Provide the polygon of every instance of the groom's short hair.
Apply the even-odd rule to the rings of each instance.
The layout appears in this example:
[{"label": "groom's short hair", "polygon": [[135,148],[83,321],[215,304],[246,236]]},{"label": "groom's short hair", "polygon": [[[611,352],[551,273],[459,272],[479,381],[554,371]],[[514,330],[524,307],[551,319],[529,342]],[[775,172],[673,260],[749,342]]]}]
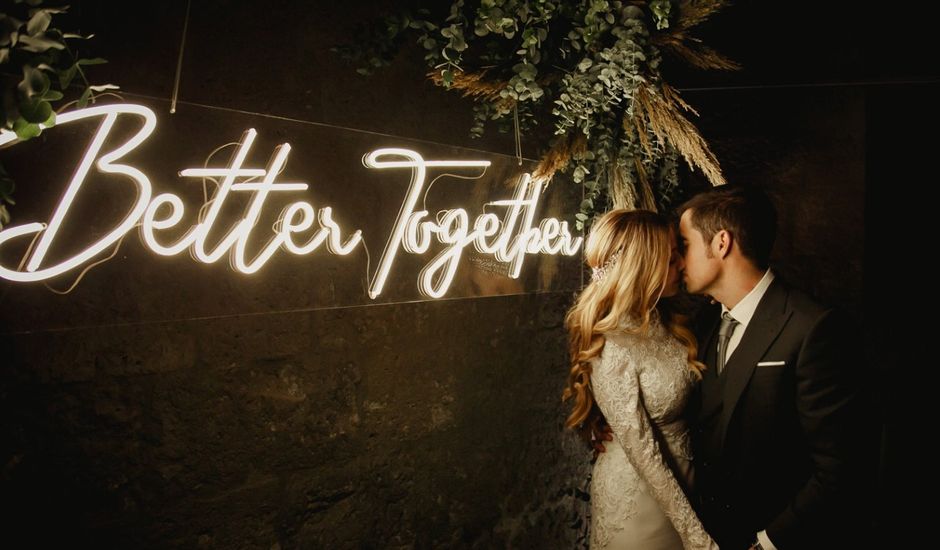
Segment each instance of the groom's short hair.
[{"label": "groom's short hair", "polygon": [[722,230],[726,230],[732,234],[743,255],[751,260],[759,269],[766,269],[776,236],[777,214],[773,203],[767,194],[758,188],[751,187],[725,185],[695,195],[678,209],[680,217],[686,210],[691,210],[691,223],[705,238],[706,243],[711,242],[715,234]]}]

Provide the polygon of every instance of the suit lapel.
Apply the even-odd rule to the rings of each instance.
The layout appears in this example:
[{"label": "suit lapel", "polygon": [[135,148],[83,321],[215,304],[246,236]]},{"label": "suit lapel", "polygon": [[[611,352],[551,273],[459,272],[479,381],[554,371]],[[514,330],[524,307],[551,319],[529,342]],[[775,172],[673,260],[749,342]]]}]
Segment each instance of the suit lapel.
[{"label": "suit lapel", "polygon": [[728,359],[723,373],[724,381],[724,402],[721,423],[721,441],[724,446],[726,432],[734,410],[754,372],[756,365],[769,347],[777,337],[791,315],[787,308],[788,291],[776,278],[768,288],[758,305],[752,318],[738,346]]},{"label": "suit lapel", "polygon": [[722,405],[722,397],[718,378],[715,372],[715,349],[716,343],[715,336],[719,325],[720,313],[720,307],[710,307],[711,311],[707,315],[706,320],[699,324],[697,332],[699,339],[698,359],[706,366],[706,370],[703,374],[703,379],[698,387],[699,399],[699,408],[697,412],[699,419],[711,418]]},{"label": "suit lapel", "polygon": [[[720,306],[708,306],[711,310],[707,315],[707,321],[700,324],[701,330],[698,331],[697,336],[699,338],[698,359],[704,363],[706,362],[708,355],[708,351],[707,347],[712,343],[719,325],[720,313]],[[707,365],[708,368],[714,368],[714,365]]]}]

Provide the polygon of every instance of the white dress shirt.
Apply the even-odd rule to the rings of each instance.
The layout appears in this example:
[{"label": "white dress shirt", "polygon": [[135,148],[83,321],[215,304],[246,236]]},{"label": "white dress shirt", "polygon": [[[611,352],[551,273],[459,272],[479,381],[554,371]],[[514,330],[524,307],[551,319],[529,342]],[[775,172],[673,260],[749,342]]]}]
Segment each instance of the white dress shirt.
[{"label": "white dress shirt", "polygon": [[[739,323],[733,327],[726,354],[726,364],[741,340],[749,323],[753,316],[760,301],[763,297],[774,278],[773,272],[769,268],[754,288],[737,304],[730,310],[722,304],[722,313],[728,312]],[[764,529],[757,533],[757,537],[764,550],[777,550]]]},{"label": "white dress shirt", "polygon": [[733,327],[731,336],[727,347],[727,351],[725,359],[725,365],[739,344],[748,325],[753,316],[760,301],[763,297],[775,276],[769,268],[754,288],[736,305],[730,310],[722,303],[722,314],[728,312],[739,323]]}]

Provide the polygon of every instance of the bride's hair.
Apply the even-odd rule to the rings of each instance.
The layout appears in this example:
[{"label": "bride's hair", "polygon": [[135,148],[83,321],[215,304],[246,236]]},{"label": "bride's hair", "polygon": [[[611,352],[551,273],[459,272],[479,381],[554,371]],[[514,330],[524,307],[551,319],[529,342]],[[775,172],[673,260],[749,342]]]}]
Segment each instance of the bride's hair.
[{"label": "bride's hair", "polygon": [[565,323],[568,331],[571,367],[562,398],[564,402],[574,397],[573,409],[566,422],[567,428],[576,428],[587,441],[592,433],[598,433],[604,417],[595,403],[591,388],[592,359],[599,356],[605,345],[604,333],[615,330],[628,317],[637,325],[629,331],[646,335],[654,308],[658,311],[663,324],[688,350],[688,365],[697,376],[704,366],[696,360],[697,348],[694,336],[684,323],[685,319],[660,299],[667,284],[673,231],[667,219],[653,211],[620,209],[608,212],[595,222],[585,245],[585,261],[593,270],[592,280],[583,290],[566,316]]}]

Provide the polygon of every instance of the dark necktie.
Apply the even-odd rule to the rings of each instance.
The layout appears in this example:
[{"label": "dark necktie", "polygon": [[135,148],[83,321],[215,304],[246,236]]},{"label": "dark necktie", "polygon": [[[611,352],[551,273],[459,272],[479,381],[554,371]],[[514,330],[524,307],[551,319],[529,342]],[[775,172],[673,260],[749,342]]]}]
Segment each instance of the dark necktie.
[{"label": "dark necktie", "polygon": [[726,363],[726,356],[729,342],[733,333],[735,326],[739,324],[728,312],[723,312],[719,330],[717,363],[716,374],[720,375],[722,372]]}]

